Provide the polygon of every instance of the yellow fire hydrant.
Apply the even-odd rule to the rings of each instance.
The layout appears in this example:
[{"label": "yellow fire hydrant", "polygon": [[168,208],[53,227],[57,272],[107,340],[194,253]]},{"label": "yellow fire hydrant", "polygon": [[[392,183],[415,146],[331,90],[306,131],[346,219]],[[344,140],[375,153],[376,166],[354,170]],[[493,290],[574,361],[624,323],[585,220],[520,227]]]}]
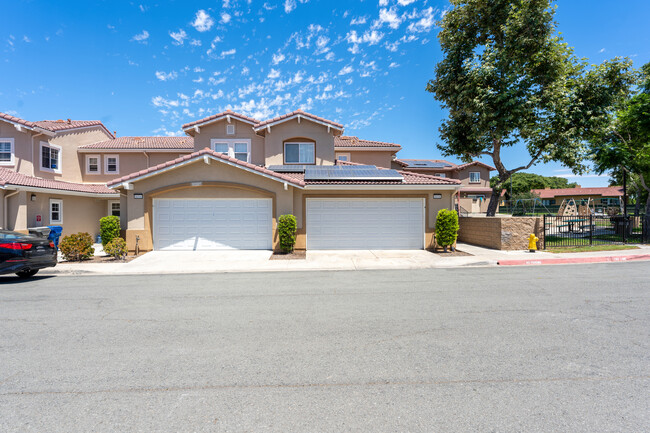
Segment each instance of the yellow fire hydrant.
[{"label": "yellow fire hydrant", "polygon": [[528,237],[529,243],[529,252],[534,252],[537,250],[537,246],[536,243],[540,239],[533,234],[530,234],[529,239]]}]

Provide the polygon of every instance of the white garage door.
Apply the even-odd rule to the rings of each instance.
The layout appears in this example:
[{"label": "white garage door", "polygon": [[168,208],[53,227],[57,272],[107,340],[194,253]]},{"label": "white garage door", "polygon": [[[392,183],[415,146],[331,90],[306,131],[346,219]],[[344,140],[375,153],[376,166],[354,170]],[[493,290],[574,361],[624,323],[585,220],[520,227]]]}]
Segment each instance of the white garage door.
[{"label": "white garage door", "polygon": [[272,199],[154,199],[154,250],[207,250],[230,249],[272,249]]},{"label": "white garage door", "polygon": [[307,249],[422,249],[424,245],[424,199],[384,199],[356,198],[354,199],[307,199],[306,207],[307,213],[306,229],[307,235]]}]

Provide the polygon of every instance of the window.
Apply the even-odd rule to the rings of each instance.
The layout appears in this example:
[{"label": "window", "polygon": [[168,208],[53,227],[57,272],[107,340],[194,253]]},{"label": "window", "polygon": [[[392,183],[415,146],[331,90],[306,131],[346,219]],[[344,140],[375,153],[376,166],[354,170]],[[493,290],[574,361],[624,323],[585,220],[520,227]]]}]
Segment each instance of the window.
[{"label": "window", "polygon": [[14,138],[0,138],[0,165],[14,165]]},{"label": "window", "polygon": [[444,173],[437,173],[434,175],[438,177],[445,178],[446,176],[446,174]]},{"label": "window", "polygon": [[119,173],[119,156],[117,155],[107,155],[104,157],[105,161],[105,173],[108,174],[114,174]]},{"label": "window", "polygon": [[63,222],[62,215],[62,200],[50,199],[50,224],[60,224]]},{"label": "window", "polygon": [[211,148],[216,152],[225,154],[229,156],[246,162],[250,162],[250,140],[236,139],[211,139]]},{"label": "window", "polygon": [[481,200],[481,201],[485,199],[485,196],[483,195],[469,194],[468,193],[467,198],[470,198],[474,200]]},{"label": "window", "polygon": [[87,156],[86,157],[86,173],[89,174],[100,174],[100,156],[98,155],[89,155]]},{"label": "window", "polygon": [[480,183],[481,179],[480,172],[470,172],[469,175],[469,182],[472,183]]},{"label": "window", "polygon": [[57,173],[61,173],[60,161],[61,159],[61,148],[58,146],[43,142],[41,142],[41,169],[47,171],[52,171]]},{"label": "window", "polygon": [[344,153],[337,153],[336,155],[336,159],[342,161],[350,161],[350,154],[348,153],[342,154]]},{"label": "window", "polygon": [[108,204],[108,211],[109,215],[119,217],[120,215],[120,202],[118,201],[109,201]]},{"label": "window", "polygon": [[315,164],[315,143],[309,143],[287,142],[285,145],[284,159],[286,164]]},{"label": "window", "polygon": [[230,124],[226,125],[226,131],[227,135],[234,135],[235,133],[235,125],[233,124]]}]

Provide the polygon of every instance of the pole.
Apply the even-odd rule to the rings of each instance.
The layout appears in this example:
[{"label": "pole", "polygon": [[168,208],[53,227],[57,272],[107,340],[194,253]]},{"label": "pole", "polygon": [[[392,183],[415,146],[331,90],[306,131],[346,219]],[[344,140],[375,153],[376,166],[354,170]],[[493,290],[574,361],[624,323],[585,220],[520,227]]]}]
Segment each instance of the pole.
[{"label": "pole", "polygon": [[624,167],[623,170],[623,205],[624,209],[623,216],[623,242],[626,243],[628,225],[627,216],[627,172]]}]

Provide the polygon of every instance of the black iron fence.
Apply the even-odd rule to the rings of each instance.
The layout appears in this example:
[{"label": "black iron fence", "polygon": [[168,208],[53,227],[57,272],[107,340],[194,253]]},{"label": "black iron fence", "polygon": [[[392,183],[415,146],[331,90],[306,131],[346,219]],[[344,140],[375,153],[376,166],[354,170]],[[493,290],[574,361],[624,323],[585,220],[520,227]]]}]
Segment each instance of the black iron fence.
[{"label": "black iron fence", "polygon": [[569,247],[624,243],[650,243],[650,225],[644,216],[624,216],[620,215],[610,216],[597,215],[579,216],[558,216],[544,215],[543,219],[544,227],[544,248],[555,247]]}]

